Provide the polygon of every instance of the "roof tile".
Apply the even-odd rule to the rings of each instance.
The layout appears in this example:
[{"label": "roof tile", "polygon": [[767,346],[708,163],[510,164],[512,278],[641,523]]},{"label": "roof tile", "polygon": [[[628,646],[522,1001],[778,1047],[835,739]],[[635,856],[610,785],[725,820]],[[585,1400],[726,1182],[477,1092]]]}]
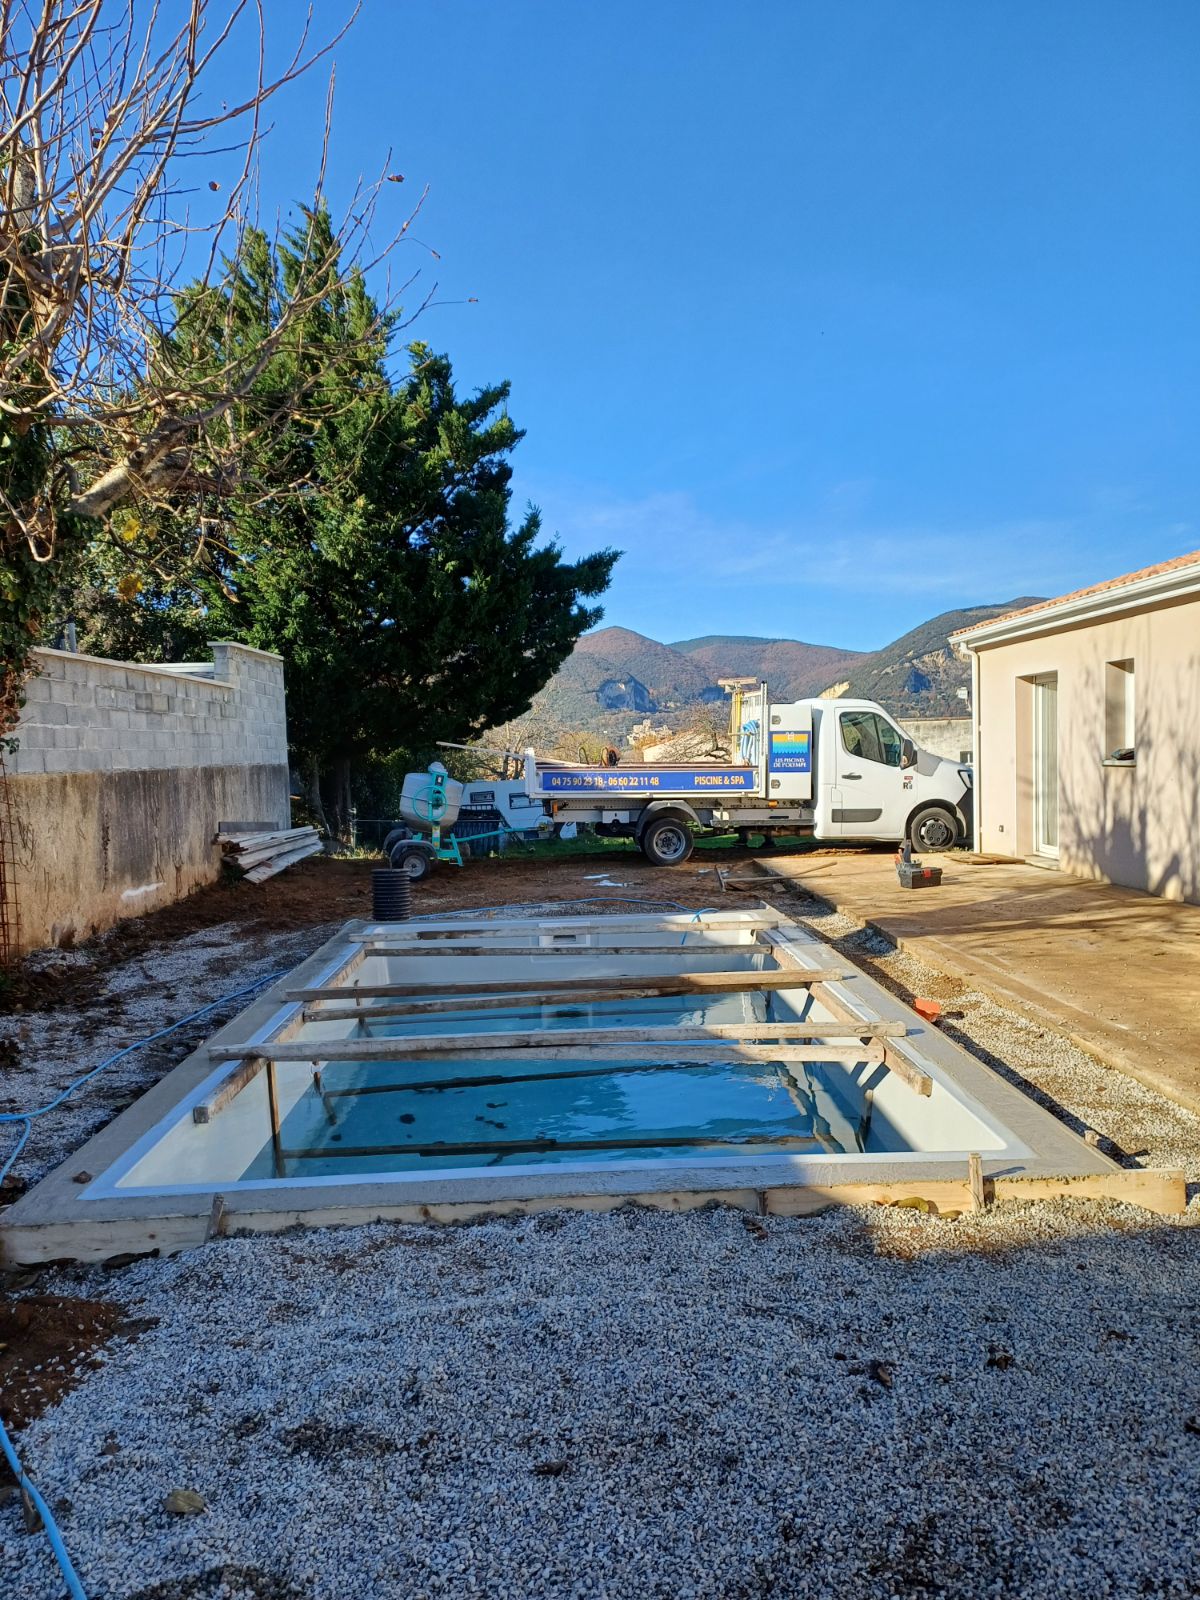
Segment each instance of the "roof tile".
[{"label": "roof tile", "polygon": [[1007,613],[996,616],[956,631],[950,637],[959,638],[984,628],[991,628],[1000,622],[1037,614],[1057,607],[1068,602],[1109,591],[1175,570],[1200,565],[1200,549],[1187,554],[1050,599]]}]

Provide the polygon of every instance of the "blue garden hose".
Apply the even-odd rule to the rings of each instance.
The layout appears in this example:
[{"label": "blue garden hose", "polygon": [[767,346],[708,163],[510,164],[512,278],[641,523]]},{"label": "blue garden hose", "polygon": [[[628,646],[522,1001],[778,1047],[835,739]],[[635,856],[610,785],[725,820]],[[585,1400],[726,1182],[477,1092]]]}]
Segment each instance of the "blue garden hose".
[{"label": "blue garden hose", "polygon": [[173,1033],[185,1025],[202,1017],[238,998],[251,994],[284,976],[284,971],[268,975],[247,986],[205,1006],[115,1053],[66,1086],[58,1095],[44,1105],[25,1112],[0,1113],[0,1124],[22,1124],[22,1130],[15,1148],[0,1168],[0,1183],[8,1175],[32,1133],[33,1121],[55,1109],[78,1090],[101,1072],[127,1056]]},{"label": "blue garden hose", "polygon": [[73,1565],[59,1529],[48,1506],[40,1493],[25,1473],[2,1420],[0,1420],[0,1449],[23,1492],[36,1510],[41,1520],[52,1550],[63,1577],[71,1600],[87,1600],[87,1596]]}]

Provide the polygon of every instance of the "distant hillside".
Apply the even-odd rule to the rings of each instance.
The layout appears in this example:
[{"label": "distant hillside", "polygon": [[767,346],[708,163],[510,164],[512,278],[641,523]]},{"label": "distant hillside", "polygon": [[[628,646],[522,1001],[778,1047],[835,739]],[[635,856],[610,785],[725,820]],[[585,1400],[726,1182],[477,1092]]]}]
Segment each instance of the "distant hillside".
[{"label": "distant hillside", "polygon": [[875,653],[863,657],[848,671],[826,686],[826,692],[836,688],[839,697],[874,699],[896,715],[935,717],[965,715],[965,706],[955,691],[970,684],[970,665],[952,652],[948,635],[957,630],[1036,602],[1035,597],[1020,597],[1005,603],[947,611],[918,626]]},{"label": "distant hillside", "polygon": [[611,625],[584,636],[549,685],[536,698],[531,716],[553,726],[621,740],[635,722],[648,715],[683,728],[702,706],[724,706],[726,696],[717,684],[721,677],[764,674],[782,700],[820,693],[834,677],[863,659],[862,654],[793,641],[711,636],[668,646],[628,629]]},{"label": "distant hillside", "polygon": [[657,724],[681,731],[722,718],[726,701],[717,680],[735,676],[765,677],[779,702],[829,693],[875,699],[897,715],[939,717],[965,714],[955,689],[969,683],[969,667],[949,650],[948,634],[956,629],[1033,601],[1024,597],[1007,603],[944,612],[872,654],[784,639],[708,635],[666,645],[624,627],[604,627],[584,636],[550,683],[536,696],[530,713],[499,733],[516,746],[531,742],[547,752],[557,744],[573,756],[582,739],[623,745],[634,725],[651,716]]},{"label": "distant hillside", "polygon": [[[569,665],[595,686],[602,699],[613,698],[619,693],[615,686],[625,681],[641,685],[654,703],[632,709],[666,711],[679,708],[705,697],[705,692],[714,686],[703,665],[692,663],[673,648],[628,629],[613,626],[600,629],[579,639]],[[614,686],[606,692],[605,684]]]},{"label": "distant hillside", "polygon": [[711,690],[720,699],[720,690],[714,690],[702,669],[664,645],[625,628],[609,627],[584,636],[556,675],[535,699],[533,714],[560,727],[617,737],[644,715],[677,712],[703,703]]},{"label": "distant hillside", "polygon": [[793,700],[814,696],[866,659],[864,653],[790,640],[741,636],[708,635],[674,643],[671,649],[685,655],[704,670],[713,682],[722,677],[751,676],[765,678],[780,701]]}]

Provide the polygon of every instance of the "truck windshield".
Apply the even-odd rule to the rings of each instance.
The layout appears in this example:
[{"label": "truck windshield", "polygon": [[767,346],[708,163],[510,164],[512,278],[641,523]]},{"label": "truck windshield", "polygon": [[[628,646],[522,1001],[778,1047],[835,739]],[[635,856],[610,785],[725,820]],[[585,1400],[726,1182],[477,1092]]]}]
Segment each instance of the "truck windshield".
[{"label": "truck windshield", "polygon": [[843,747],[846,752],[862,759],[899,768],[902,756],[902,736],[893,725],[877,713],[864,711],[845,711],[840,716],[841,735]]}]

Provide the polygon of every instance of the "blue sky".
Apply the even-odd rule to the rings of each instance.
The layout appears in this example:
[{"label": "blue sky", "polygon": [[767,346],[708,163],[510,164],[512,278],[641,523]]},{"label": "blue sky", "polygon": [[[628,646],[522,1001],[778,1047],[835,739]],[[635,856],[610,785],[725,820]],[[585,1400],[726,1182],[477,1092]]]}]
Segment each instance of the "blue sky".
[{"label": "blue sky", "polygon": [[[431,186],[417,230],[441,261],[410,245],[392,270],[421,269],[444,303],[423,314],[413,333],[452,354],[462,386],[511,378],[513,416],[528,432],[515,457],[517,502],[535,501],[569,554],[610,543],[624,549],[605,619],[666,639],[711,632],[780,635],[871,648],[946,607],[1065,590],[1200,546],[1198,466],[1200,6],[1168,0],[890,0],[747,0],[508,0],[371,0],[337,56],[338,79],[329,191],[334,200],[385,160],[407,177],[388,204]],[[266,196],[301,195],[312,176],[322,86],[310,81],[278,104],[264,172]],[[268,0],[270,27],[282,40],[300,8]]]}]

